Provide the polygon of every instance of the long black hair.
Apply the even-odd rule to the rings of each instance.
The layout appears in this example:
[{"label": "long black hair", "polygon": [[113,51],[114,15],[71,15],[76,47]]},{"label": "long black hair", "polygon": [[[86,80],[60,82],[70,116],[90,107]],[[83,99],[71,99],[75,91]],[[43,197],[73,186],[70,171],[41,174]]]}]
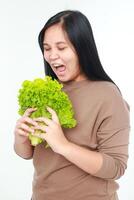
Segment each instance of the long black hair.
[{"label": "long black hair", "polygon": [[[61,12],[60,12],[55,15],[48,20],[45,25],[40,32],[39,35],[38,39],[39,43],[42,53],[44,53],[43,45],[44,35],[46,30],[53,25],[59,23],[61,23],[63,30],[66,32],[69,39],[76,51],[81,69],[81,70],[85,75],[88,79],[92,80],[101,81],[107,81],[111,82],[115,84],[114,82],[107,74],[104,70],[100,61],[97,50],[92,30],[91,26],[86,16],[81,13],[80,11],[70,10],[66,10]],[[51,76],[54,80],[54,78],[57,79],[57,77],[46,60],[44,59],[45,70],[45,74]]]}]

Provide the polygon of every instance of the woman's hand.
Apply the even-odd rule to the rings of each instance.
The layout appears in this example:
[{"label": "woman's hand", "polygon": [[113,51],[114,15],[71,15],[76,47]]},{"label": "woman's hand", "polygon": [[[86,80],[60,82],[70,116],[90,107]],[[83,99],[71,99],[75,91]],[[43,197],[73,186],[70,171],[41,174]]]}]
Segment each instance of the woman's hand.
[{"label": "woman's hand", "polygon": [[36,110],[37,109],[30,108],[28,109],[27,109],[22,117],[18,120],[16,124],[14,134],[15,132],[15,138],[16,138],[18,142],[23,143],[27,142],[29,140],[28,137],[30,132],[33,133],[34,133],[34,129],[33,127],[38,125],[37,122],[36,122],[28,116],[32,115],[30,114]]},{"label": "woman's hand", "polygon": [[61,154],[65,146],[66,146],[70,143],[69,142],[64,135],[64,134],[61,127],[58,117],[55,111],[49,107],[47,107],[47,109],[52,115],[52,119],[50,119],[43,117],[38,118],[34,119],[37,122],[43,122],[47,125],[39,125],[34,128],[42,131],[45,133],[39,134],[33,133],[33,135],[43,139],[48,143],[53,150],[55,152]]},{"label": "woman's hand", "polygon": [[14,149],[17,154],[23,158],[27,159],[31,159],[33,155],[33,148],[28,137],[31,132],[33,133],[34,131],[34,126],[37,126],[37,122],[36,122],[28,116],[32,115],[30,114],[36,110],[37,109],[30,108],[28,109],[27,109],[22,117],[18,120],[16,124],[14,133],[15,133]]}]

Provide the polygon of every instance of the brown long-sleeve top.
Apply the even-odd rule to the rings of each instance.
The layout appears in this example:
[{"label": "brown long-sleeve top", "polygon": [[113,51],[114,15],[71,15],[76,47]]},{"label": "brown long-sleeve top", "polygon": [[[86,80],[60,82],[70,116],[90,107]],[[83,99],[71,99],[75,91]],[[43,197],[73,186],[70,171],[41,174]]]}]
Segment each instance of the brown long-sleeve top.
[{"label": "brown long-sleeve top", "polygon": [[130,124],[129,119],[129,107],[123,98],[116,86],[112,83],[105,81],[96,81],[82,80],[84,81],[77,82],[71,81],[64,84],[63,90],[68,94],[70,99],[72,102],[77,122],[77,127],[70,129],[63,129],[65,135],[68,140],[76,144],[93,151],[97,151],[101,153],[103,157],[103,163],[100,170],[95,175],[90,175],[60,155],[53,152],[51,148],[44,149],[44,144],[37,145],[34,150],[33,161],[35,169],[33,184],[33,200],[117,200],[116,191],[119,187],[115,180],[119,178],[123,175],[126,168],[127,167],[129,135]]}]

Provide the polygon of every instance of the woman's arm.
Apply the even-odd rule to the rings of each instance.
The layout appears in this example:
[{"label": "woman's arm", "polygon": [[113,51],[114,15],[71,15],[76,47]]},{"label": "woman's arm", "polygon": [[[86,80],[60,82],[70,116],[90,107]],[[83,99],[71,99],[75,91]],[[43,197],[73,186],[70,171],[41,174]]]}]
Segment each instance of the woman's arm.
[{"label": "woman's arm", "polygon": [[114,180],[119,179],[124,173],[127,167],[128,153],[129,138],[130,126],[130,120],[129,107],[127,103],[123,99],[121,96],[115,93],[113,97],[109,95],[110,98],[103,106],[100,113],[100,125],[96,134],[97,136],[97,141],[98,145],[97,148],[97,152],[92,151],[78,146],[74,144],[70,144],[66,147],[61,149],[61,154],[65,156],[69,160],[85,171],[97,177],[105,179]]},{"label": "woman's arm", "polygon": [[31,145],[29,140],[27,139],[28,140],[24,142],[20,140],[22,139],[16,137],[18,136],[15,136],[15,137],[14,149],[16,153],[16,154],[25,159],[31,159],[33,155],[33,147]]},{"label": "woman's arm", "polygon": [[29,134],[29,132],[33,133],[34,131],[34,129],[30,127],[29,126],[29,125],[36,126],[37,124],[35,121],[30,118],[29,117],[30,114],[34,111],[36,110],[34,109],[27,109],[24,115],[17,121],[14,133],[15,133],[14,149],[16,153],[17,154],[23,158],[28,159],[32,158],[33,154],[33,147],[32,147],[28,138]]},{"label": "woman's arm", "polygon": [[100,178],[107,179],[111,179],[111,180],[120,178],[123,175],[126,168],[128,155],[128,150],[129,128],[129,112],[127,107],[122,98],[114,98],[111,105],[111,98],[110,100],[110,104],[104,104],[104,109],[102,109],[100,114],[103,116],[99,118],[103,120],[102,121],[101,125],[98,130],[97,135],[97,142],[98,144],[96,152],[73,143],[67,140],[59,123],[59,121],[55,111],[49,108],[48,110],[52,115],[52,120],[45,118],[34,119],[37,121],[43,121],[47,126],[40,126],[34,127],[41,130],[45,132],[45,134],[39,134],[41,135],[36,134],[36,136],[46,140],[47,142],[53,150],[55,152],[60,154],[80,168],[88,173]]},{"label": "woman's arm", "polygon": [[103,158],[101,153],[93,151],[90,150],[83,147],[82,147],[70,142],[69,142],[61,148],[59,153],[71,162],[78,166],[80,168],[88,173],[93,175],[94,174],[101,168],[103,162]]},{"label": "woman's arm", "polygon": [[101,168],[102,164],[102,156],[100,153],[92,151],[83,147],[77,145],[68,141],[64,134],[59,122],[58,117],[55,112],[55,111],[49,108],[48,107],[48,111],[52,114],[52,120],[42,117],[43,118],[34,119],[38,122],[45,122],[43,123],[47,125],[45,126],[36,126],[35,129],[39,129],[46,133],[44,134],[33,134],[36,136],[40,138],[45,139],[50,146],[53,150],[55,152],[59,154],[60,154],[73,163],[88,173],[93,174],[95,173]]}]

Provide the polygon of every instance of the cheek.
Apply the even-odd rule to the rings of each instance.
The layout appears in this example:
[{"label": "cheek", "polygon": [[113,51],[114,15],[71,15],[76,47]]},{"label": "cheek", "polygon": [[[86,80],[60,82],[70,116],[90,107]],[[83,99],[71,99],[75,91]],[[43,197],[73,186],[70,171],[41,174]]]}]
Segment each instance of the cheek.
[{"label": "cheek", "polygon": [[49,57],[48,53],[45,52],[43,55],[44,59],[48,62],[49,62]]},{"label": "cheek", "polygon": [[61,57],[65,60],[63,61],[67,61],[65,62],[70,63],[72,64],[76,62],[76,57],[71,53],[69,52],[65,54]]},{"label": "cheek", "polygon": [[76,56],[72,56],[69,58],[68,56],[67,60],[68,59],[69,66],[74,70],[78,70],[79,68],[79,62]]}]

